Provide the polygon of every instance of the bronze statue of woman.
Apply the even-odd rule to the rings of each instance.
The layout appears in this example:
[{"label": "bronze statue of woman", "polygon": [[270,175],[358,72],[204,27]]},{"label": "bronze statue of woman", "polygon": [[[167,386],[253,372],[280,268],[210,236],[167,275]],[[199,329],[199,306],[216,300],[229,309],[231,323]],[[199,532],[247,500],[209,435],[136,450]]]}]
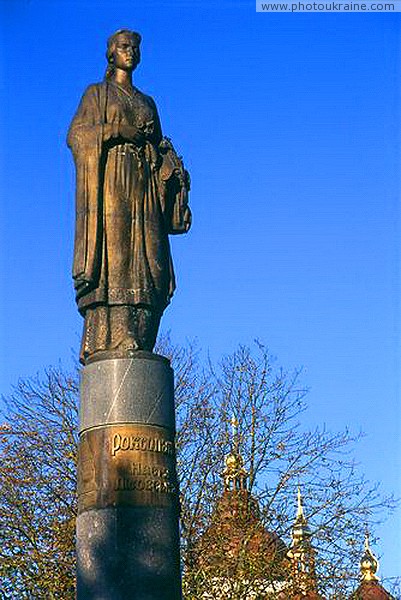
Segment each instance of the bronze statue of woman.
[{"label": "bronze statue of woman", "polygon": [[190,227],[191,215],[187,202],[189,186],[189,177],[169,140],[163,137],[156,107],[153,99],[139,91],[133,84],[132,75],[140,60],[140,35],[130,30],[119,30],[107,40],[108,65],[104,81],[87,88],[69,130],[68,143],[73,153],[76,167],[76,226],[73,273],[78,309],[85,319],[80,358],[82,363],[106,356],[127,357],[137,350],[153,350],[162,313],[171,299],[175,286],[168,234],[185,233]]}]

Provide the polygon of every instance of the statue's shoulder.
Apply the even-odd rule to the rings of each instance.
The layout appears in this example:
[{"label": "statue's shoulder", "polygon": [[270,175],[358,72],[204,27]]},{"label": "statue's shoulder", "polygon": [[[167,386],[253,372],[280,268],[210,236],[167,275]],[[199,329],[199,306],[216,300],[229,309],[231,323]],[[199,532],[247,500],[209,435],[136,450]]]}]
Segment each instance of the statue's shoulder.
[{"label": "statue's shoulder", "polygon": [[108,84],[104,79],[103,81],[92,83],[87,86],[88,91],[89,89],[93,90],[106,89],[106,87]]},{"label": "statue's shoulder", "polygon": [[105,93],[106,92],[107,84],[104,80],[100,82],[94,83],[89,84],[86,88],[84,92],[84,95],[95,96],[99,96]]},{"label": "statue's shoulder", "polygon": [[142,92],[143,95],[146,100],[150,103],[155,105],[155,102],[152,96],[149,95]]},{"label": "statue's shoulder", "polygon": [[85,89],[83,95],[82,93],[82,98],[94,100],[100,100],[102,96],[106,94],[107,85],[105,81],[101,81],[97,83],[90,83]]},{"label": "statue's shoulder", "polygon": [[80,102],[69,129],[68,138],[68,145],[72,145],[80,136],[82,125],[91,122],[97,122],[102,119],[99,117],[103,114],[107,96],[106,91],[106,86],[104,82],[89,84],[82,94]]},{"label": "statue's shoulder", "polygon": [[140,95],[143,101],[144,101],[149,105],[154,108],[156,108],[156,104],[152,96],[149,95],[145,93],[137,88],[136,89],[135,87],[136,93]]}]

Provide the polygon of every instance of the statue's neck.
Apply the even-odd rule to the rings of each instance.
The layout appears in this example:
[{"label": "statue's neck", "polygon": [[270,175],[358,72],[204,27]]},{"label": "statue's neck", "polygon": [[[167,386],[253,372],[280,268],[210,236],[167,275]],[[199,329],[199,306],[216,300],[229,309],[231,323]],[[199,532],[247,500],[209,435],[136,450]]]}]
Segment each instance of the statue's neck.
[{"label": "statue's neck", "polygon": [[132,72],[128,72],[121,69],[116,69],[114,73],[114,77],[113,78],[116,83],[121,86],[125,88],[129,89],[133,87],[132,80]]}]

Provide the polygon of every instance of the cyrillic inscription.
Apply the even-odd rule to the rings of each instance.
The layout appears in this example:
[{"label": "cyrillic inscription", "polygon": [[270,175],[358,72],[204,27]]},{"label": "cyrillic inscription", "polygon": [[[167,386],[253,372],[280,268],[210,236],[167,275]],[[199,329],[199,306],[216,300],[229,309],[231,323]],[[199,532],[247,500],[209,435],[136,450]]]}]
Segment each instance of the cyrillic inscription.
[{"label": "cyrillic inscription", "polygon": [[120,433],[114,433],[112,440],[112,454],[114,457],[116,453],[120,451],[135,451],[133,450],[143,451],[160,452],[165,454],[174,455],[174,444],[170,441],[157,438],[121,435]]},{"label": "cyrillic inscription", "polygon": [[168,481],[162,481],[146,479],[135,479],[119,477],[116,482],[116,491],[128,491],[132,490],[149,491],[154,491],[160,493],[174,493],[176,490],[174,486]]},{"label": "cyrillic inscription", "polygon": [[126,505],[131,506],[167,506],[176,505],[178,501],[178,488],[176,476],[174,442],[172,432],[160,427],[147,425],[126,424],[122,425],[111,425],[87,431],[82,434],[79,447],[78,474],[78,497],[79,511],[110,506]]}]

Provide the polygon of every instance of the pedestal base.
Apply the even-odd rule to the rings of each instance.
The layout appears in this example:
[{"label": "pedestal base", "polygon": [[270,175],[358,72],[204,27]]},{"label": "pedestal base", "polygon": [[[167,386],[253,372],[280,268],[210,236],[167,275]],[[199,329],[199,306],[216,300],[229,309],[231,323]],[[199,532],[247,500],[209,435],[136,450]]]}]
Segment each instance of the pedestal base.
[{"label": "pedestal base", "polygon": [[125,507],[93,510],[79,514],[77,521],[77,545],[78,565],[77,598],[103,600],[174,600],[181,599],[178,549],[179,544],[176,514],[166,509]]}]

